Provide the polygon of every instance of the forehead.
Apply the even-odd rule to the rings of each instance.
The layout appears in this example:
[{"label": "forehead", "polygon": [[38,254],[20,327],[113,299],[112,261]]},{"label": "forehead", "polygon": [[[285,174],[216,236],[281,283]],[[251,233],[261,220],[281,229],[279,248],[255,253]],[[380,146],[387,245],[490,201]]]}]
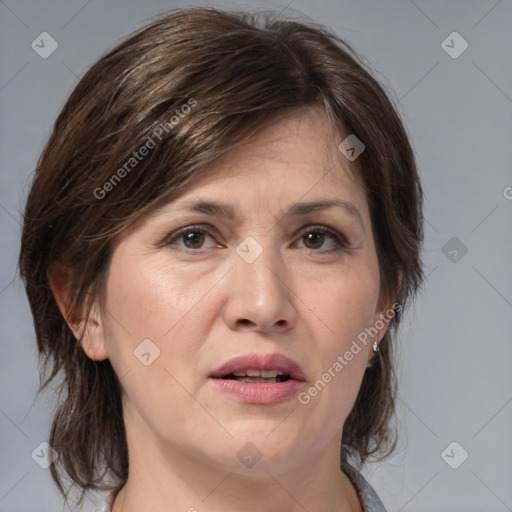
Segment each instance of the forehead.
[{"label": "forehead", "polygon": [[[317,107],[309,107],[295,110],[275,118],[259,128],[250,139],[230,149],[211,163],[181,189],[175,190],[162,199],[157,207],[131,226],[125,233],[158,216],[172,214],[192,204],[214,202],[232,205],[224,216],[236,219],[256,217],[260,214],[271,213],[278,217],[296,203],[308,203],[333,200],[344,201],[355,207],[361,223],[367,224],[369,220],[368,206],[358,167],[346,159],[337,148],[343,138],[340,130],[334,129],[327,121],[324,111]],[[201,205],[202,211],[217,215],[220,210]]]},{"label": "forehead", "polygon": [[239,181],[254,184],[258,181],[266,185],[270,182],[285,194],[290,191],[296,192],[309,184],[312,192],[323,188],[341,190],[360,199],[364,188],[357,163],[351,162],[339,151],[338,147],[344,137],[340,130],[328,123],[325,112],[318,107],[308,107],[294,110],[281,115],[261,126],[249,140],[229,150],[209,164],[197,178],[188,183],[187,189],[208,189],[212,191],[216,188],[225,186],[228,180],[233,184]]}]

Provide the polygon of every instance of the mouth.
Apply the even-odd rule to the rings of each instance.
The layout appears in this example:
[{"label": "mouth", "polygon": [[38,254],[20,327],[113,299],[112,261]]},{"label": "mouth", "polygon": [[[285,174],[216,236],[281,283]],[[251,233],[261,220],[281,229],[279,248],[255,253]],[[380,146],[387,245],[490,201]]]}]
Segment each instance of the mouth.
[{"label": "mouth", "polygon": [[303,369],[288,357],[278,354],[249,354],[231,359],[209,375],[209,379],[215,386],[217,390],[238,401],[253,404],[273,404],[284,400],[295,394],[303,387],[305,381]]},{"label": "mouth", "polygon": [[258,383],[274,383],[285,382],[291,379],[291,376],[279,370],[248,370],[244,371],[231,373],[221,378],[227,380],[235,380],[239,382],[260,384]]}]

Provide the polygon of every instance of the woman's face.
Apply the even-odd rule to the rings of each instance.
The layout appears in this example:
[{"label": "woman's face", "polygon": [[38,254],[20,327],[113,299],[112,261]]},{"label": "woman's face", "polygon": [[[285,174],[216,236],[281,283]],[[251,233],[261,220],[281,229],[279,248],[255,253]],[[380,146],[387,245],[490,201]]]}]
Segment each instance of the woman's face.
[{"label": "woman's face", "polygon": [[[98,324],[83,347],[91,358],[109,358],[123,388],[123,405],[131,456],[151,446],[243,472],[256,463],[255,469],[279,471],[336,447],[338,456],[343,424],[355,401],[371,351],[372,341],[383,338],[385,327],[363,344],[357,336],[377,323],[386,308],[379,308],[379,272],[367,201],[361,184],[346,170],[349,163],[337,148],[342,139],[329,131],[319,109],[305,109],[263,128],[251,141],[220,158],[176,198],[128,229],[115,241],[113,254],[98,302]],[[314,204],[332,202],[330,207]]]}]

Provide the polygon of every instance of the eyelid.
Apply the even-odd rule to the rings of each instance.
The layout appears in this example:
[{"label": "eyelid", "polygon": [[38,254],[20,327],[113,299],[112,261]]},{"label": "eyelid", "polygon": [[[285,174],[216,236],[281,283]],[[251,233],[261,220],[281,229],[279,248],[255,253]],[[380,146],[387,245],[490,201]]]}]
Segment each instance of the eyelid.
[{"label": "eyelid", "polygon": [[349,245],[349,240],[344,234],[337,230],[326,225],[309,225],[298,232],[302,235],[309,232],[319,232],[330,235],[335,238],[338,238],[343,244]]}]

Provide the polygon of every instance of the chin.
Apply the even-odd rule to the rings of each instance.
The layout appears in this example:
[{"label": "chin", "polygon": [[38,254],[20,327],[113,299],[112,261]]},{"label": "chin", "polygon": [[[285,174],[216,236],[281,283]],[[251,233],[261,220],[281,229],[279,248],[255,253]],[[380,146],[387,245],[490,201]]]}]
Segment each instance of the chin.
[{"label": "chin", "polygon": [[239,428],[236,434],[230,430],[233,435],[233,439],[217,443],[215,453],[209,454],[215,464],[221,464],[226,470],[248,475],[254,475],[260,472],[268,476],[266,472],[275,473],[284,471],[292,466],[294,459],[298,459],[305,446],[305,441],[298,430],[294,436],[289,428],[278,433],[279,427],[275,429],[278,423],[272,422],[271,428],[263,429],[248,425],[243,428]]}]

